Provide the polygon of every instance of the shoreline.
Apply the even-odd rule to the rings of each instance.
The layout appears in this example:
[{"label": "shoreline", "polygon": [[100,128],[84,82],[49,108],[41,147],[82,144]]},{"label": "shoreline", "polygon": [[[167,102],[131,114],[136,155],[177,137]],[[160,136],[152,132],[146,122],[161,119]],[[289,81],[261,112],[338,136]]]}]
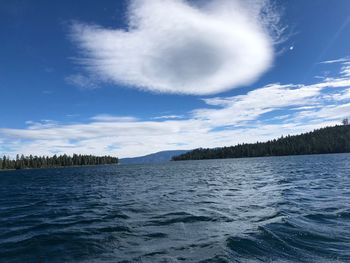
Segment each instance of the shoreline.
[{"label": "shoreline", "polygon": [[244,159],[261,158],[265,158],[282,157],[286,157],[309,156],[314,156],[321,155],[319,156],[325,155],[329,155],[346,154],[350,154],[350,152],[336,152],[331,153],[317,153],[311,154],[313,153],[305,154],[299,154],[283,155],[279,155],[261,156],[241,157],[234,157],[220,158],[216,158],[198,159],[178,160],[170,160],[170,162],[177,162],[196,161],[215,160],[219,160],[238,159]]},{"label": "shoreline", "polygon": [[15,171],[32,170],[37,170],[52,169],[56,169],[71,168],[88,167],[95,166],[99,166],[116,165],[120,165],[120,163],[116,163],[114,164],[105,164],[87,165],[79,165],[65,166],[47,167],[30,168],[14,169],[0,169],[0,172],[5,171]]}]

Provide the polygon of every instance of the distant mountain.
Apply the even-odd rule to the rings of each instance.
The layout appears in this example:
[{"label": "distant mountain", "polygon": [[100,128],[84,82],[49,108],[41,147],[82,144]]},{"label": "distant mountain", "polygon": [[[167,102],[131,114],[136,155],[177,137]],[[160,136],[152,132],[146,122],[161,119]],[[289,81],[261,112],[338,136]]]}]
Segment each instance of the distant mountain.
[{"label": "distant mountain", "polygon": [[186,153],[189,150],[172,150],[168,151],[163,151],[143,156],[131,158],[123,158],[119,160],[120,165],[121,164],[139,164],[156,163],[160,163],[169,161],[173,158],[172,157]]},{"label": "distant mountain", "polygon": [[350,125],[348,125],[346,121],[343,126],[327,127],[303,134],[283,137],[265,142],[261,142],[248,144],[239,144],[235,146],[207,149],[199,148],[177,156],[173,157],[174,161],[183,160],[219,159],[226,158],[259,157],[272,156],[300,155],[311,154],[344,153],[350,153]]}]

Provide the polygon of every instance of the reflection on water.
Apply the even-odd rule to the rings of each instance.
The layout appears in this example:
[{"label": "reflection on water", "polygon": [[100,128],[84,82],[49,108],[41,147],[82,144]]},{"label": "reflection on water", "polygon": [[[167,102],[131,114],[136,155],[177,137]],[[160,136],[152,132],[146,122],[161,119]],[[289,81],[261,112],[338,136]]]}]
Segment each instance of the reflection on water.
[{"label": "reflection on water", "polygon": [[350,154],[328,155],[177,162],[157,165],[109,166],[4,172],[0,173],[0,262],[44,262],[81,261],[106,262],[286,262],[327,262],[332,261],[343,262],[350,261]]}]

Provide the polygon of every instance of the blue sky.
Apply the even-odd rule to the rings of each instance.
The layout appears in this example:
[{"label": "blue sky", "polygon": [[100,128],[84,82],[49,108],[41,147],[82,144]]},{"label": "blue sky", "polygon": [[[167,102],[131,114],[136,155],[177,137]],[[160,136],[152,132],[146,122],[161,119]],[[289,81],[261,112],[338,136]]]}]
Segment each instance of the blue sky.
[{"label": "blue sky", "polygon": [[135,156],[166,149],[190,149],[198,147],[214,147],[274,138],[284,134],[294,134],[337,123],[350,114],[350,2],[346,0],[290,1],[231,0],[209,1],[182,1],[178,0],[154,1],[45,1],[5,0],[0,3],[0,115],[0,154],[13,155],[17,153],[32,154],[78,153],[109,154],[122,157]]}]

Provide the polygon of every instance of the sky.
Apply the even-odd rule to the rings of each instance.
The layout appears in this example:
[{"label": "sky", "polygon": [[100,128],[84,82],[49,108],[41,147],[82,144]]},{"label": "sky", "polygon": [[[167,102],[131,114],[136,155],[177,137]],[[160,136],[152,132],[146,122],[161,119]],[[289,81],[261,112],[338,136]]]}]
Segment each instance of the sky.
[{"label": "sky", "polygon": [[342,119],[350,115],[350,0],[270,0],[190,0],[100,0],[53,1],[1,0],[0,8],[0,155],[32,154],[37,155],[71,154],[75,153],[132,157],[165,150],[188,149],[225,146],[267,140],[290,134],[297,134],[326,126],[340,124]]}]

